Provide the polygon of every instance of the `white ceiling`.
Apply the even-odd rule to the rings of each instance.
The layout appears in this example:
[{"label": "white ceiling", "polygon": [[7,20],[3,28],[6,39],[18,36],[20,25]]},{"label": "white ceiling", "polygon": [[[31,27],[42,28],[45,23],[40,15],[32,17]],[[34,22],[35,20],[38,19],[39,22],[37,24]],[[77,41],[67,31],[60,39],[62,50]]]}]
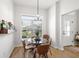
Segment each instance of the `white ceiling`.
[{"label": "white ceiling", "polygon": [[[31,7],[36,7],[37,5],[37,0],[14,0],[14,3],[17,5],[19,5]],[[40,8],[46,9],[50,7],[53,3],[57,1],[58,0],[39,0],[39,4]]]}]

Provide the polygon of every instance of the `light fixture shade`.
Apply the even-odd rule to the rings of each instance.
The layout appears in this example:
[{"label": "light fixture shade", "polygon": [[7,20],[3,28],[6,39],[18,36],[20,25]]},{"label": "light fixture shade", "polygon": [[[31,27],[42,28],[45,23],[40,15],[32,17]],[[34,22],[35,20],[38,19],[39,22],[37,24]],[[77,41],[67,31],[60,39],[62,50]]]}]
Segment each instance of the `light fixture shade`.
[{"label": "light fixture shade", "polygon": [[39,13],[37,16],[36,14],[36,17],[40,17]]}]

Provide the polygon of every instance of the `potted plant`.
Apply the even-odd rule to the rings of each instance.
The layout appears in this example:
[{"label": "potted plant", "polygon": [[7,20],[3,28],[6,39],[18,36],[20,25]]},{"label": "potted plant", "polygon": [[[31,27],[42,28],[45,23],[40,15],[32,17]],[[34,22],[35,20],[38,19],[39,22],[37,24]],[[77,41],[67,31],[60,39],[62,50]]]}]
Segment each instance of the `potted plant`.
[{"label": "potted plant", "polygon": [[8,30],[6,22],[3,20],[2,20],[0,24],[0,34],[7,34],[8,32]]},{"label": "potted plant", "polygon": [[38,45],[41,39],[39,37],[39,30],[37,30],[35,34],[36,34],[36,39],[35,40],[37,44],[38,42]]},{"label": "potted plant", "polygon": [[36,34],[37,37],[39,37],[39,30],[37,30],[35,34]]}]

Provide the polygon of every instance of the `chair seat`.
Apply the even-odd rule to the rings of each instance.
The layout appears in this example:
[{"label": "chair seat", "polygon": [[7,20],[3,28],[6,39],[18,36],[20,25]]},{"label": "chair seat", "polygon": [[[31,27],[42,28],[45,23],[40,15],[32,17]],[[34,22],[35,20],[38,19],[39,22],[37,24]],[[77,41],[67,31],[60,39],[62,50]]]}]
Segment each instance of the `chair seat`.
[{"label": "chair seat", "polygon": [[35,48],[35,46],[29,45],[30,46],[25,46],[25,49],[31,49]]}]

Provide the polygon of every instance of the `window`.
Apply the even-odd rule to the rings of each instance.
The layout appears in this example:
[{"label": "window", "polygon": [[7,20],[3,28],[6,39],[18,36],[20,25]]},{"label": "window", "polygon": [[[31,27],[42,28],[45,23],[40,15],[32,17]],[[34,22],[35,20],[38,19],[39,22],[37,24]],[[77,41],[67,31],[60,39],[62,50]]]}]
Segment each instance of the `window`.
[{"label": "window", "polygon": [[21,17],[22,21],[22,38],[28,38],[32,36],[33,35],[35,35],[35,33],[38,29],[39,31],[39,36],[42,36],[42,20],[40,19],[41,20],[37,20],[37,17],[25,16],[23,16]]}]

